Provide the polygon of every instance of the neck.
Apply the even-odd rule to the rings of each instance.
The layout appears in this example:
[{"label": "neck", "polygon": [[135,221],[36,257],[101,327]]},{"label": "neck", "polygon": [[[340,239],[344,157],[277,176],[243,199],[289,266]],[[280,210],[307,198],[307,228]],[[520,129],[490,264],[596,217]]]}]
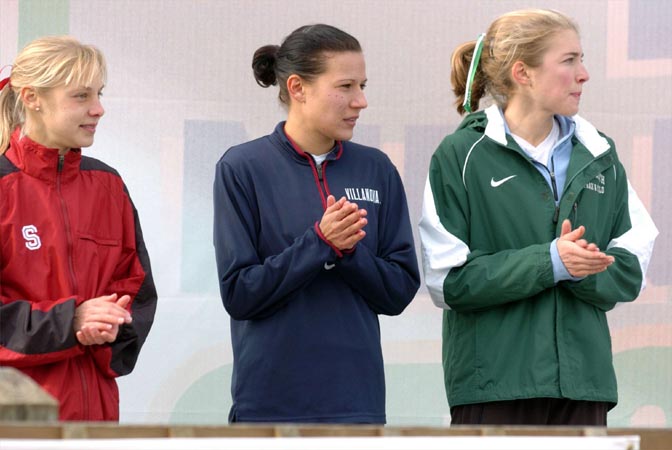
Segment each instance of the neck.
[{"label": "neck", "polygon": [[548,113],[537,110],[535,111],[532,105],[522,104],[525,102],[515,101],[515,97],[511,99],[504,112],[505,119],[511,133],[520,137],[534,146],[540,145],[551,131],[553,124],[553,115]]},{"label": "neck", "polygon": [[327,153],[332,149],[336,142],[312,130],[306,128],[303,121],[291,115],[290,113],[284,127],[285,132],[304,152],[316,155],[319,155]]},{"label": "neck", "polygon": [[[44,143],[46,140],[36,127],[31,127],[29,123],[25,122],[21,128],[21,132],[20,137],[26,136],[31,139],[31,140],[48,148],[52,148],[52,146]],[[70,148],[58,148],[58,154],[63,155],[67,154],[70,150]]]}]

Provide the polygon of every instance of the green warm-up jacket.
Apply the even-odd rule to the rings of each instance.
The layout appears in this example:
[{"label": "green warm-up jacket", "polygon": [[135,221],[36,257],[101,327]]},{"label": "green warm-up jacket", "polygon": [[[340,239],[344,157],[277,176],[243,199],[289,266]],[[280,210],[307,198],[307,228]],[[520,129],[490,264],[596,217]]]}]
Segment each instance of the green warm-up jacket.
[{"label": "green warm-up jacket", "polygon": [[[560,118],[571,125],[571,137],[563,141],[569,160],[563,189],[556,202],[554,188],[509,134],[500,109],[495,106],[467,116],[455,133],[446,137],[433,155],[426,184],[420,230],[425,281],[433,301],[443,309],[443,361],[446,390],[450,406],[493,401],[547,397],[617,403],[617,386],[612,360],[611,340],[606,315],[618,302],[632,302],[644,287],[645,275],[657,229],[629,183],[612,141],[579,116]],[[563,219],[571,219],[572,227],[585,226],[585,238],[616,259],[606,271],[580,279],[555,281],[550,247],[559,236]]]}]

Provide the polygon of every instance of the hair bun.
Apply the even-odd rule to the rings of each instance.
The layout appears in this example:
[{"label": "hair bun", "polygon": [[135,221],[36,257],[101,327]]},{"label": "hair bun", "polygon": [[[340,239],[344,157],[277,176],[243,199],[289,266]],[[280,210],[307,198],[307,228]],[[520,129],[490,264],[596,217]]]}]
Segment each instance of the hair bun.
[{"label": "hair bun", "polygon": [[256,82],[263,87],[268,87],[276,84],[277,80],[275,71],[278,51],[280,47],[277,45],[267,45],[259,48],[254,54],[252,64],[253,71]]}]

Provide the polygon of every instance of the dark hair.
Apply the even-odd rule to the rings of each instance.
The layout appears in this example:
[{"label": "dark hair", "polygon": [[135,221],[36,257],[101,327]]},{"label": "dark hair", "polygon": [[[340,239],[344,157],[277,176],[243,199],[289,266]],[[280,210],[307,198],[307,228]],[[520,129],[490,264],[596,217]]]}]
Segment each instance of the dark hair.
[{"label": "dark hair", "polygon": [[268,45],[260,47],[254,54],[252,64],[255,79],[260,86],[265,87],[279,84],[279,98],[282,103],[289,105],[289,96],[287,90],[286,82],[290,75],[295,74],[309,82],[325,71],[326,52],[362,52],[361,47],[357,39],[345,32],[332,26],[323,24],[301,26],[286,37],[281,45]]}]

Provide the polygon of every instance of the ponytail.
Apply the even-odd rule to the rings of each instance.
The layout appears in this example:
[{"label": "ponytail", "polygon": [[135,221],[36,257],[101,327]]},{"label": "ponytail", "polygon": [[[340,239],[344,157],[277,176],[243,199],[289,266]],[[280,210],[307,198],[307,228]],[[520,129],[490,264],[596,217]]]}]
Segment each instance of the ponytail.
[{"label": "ponytail", "polygon": [[22,103],[17,101],[17,96],[10,82],[0,90],[0,155],[4,154],[9,146],[10,138],[13,131],[21,122]]},{"label": "ponytail", "polygon": [[467,92],[467,85],[469,81],[469,70],[472,64],[477,41],[469,41],[459,46],[454,52],[451,59],[451,84],[456,98],[455,103],[457,111],[461,115],[478,109],[480,100],[486,94],[486,77],[483,71],[476,62],[474,62],[473,77],[470,87],[470,92]]}]

